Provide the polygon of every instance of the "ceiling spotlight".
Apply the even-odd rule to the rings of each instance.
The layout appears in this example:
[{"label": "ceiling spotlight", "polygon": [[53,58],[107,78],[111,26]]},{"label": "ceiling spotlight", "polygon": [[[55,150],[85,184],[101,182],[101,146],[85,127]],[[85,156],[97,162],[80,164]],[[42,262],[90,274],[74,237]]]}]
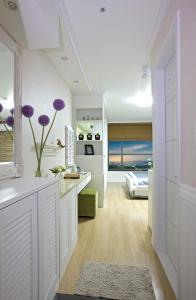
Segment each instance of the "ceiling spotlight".
[{"label": "ceiling spotlight", "polygon": [[61,60],[66,61],[68,60],[68,57],[66,56],[61,56]]},{"label": "ceiling spotlight", "polygon": [[13,11],[14,11],[18,9],[18,5],[15,0],[4,0],[4,5],[9,9]]},{"label": "ceiling spotlight", "polygon": [[105,13],[106,12],[106,8],[105,7],[101,7],[100,10],[101,13]]},{"label": "ceiling spotlight", "polygon": [[73,83],[77,84],[78,82],[79,84],[79,80],[74,80]]},{"label": "ceiling spotlight", "polygon": [[144,65],[142,68],[142,73],[141,77],[142,79],[146,79],[148,77],[149,67],[148,65]]}]

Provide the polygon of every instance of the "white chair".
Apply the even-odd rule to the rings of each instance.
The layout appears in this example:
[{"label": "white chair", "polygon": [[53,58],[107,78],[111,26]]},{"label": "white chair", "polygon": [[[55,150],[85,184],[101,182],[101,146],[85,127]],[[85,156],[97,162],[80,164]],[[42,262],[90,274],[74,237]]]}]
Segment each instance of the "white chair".
[{"label": "white chair", "polygon": [[137,177],[133,172],[129,172],[125,175],[126,183],[127,187],[128,187],[131,197],[132,198],[139,197],[143,197],[148,198],[148,186],[147,182],[145,183],[144,183],[137,178]]}]

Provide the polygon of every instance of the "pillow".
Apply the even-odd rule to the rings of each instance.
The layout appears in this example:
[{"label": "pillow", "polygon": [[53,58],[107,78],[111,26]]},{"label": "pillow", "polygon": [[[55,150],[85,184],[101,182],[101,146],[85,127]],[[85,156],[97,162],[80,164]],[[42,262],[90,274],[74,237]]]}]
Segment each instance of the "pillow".
[{"label": "pillow", "polygon": [[134,173],[130,172],[128,172],[128,175],[132,178],[134,185],[136,185],[137,187],[138,183],[138,179],[135,175]]}]

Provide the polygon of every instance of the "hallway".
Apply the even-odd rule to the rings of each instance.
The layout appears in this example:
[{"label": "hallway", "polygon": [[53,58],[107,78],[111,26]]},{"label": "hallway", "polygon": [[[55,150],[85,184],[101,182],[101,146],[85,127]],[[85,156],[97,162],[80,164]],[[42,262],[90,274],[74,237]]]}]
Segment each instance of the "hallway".
[{"label": "hallway", "polygon": [[173,300],[175,297],[169,285],[165,275],[155,254],[150,243],[150,235],[147,226],[147,200],[131,200],[125,186],[122,184],[110,183],[107,191],[105,205],[104,209],[98,209],[98,213],[95,219],[90,220],[81,218],[79,222],[79,239],[73,255],[67,268],[60,286],[59,292],[64,293],[73,293],[75,283],[79,274],[81,265],[86,261],[90,261],[107,262],[121,264],[138,265],[149,266],[152,274],[153,284],[157,300]]}]

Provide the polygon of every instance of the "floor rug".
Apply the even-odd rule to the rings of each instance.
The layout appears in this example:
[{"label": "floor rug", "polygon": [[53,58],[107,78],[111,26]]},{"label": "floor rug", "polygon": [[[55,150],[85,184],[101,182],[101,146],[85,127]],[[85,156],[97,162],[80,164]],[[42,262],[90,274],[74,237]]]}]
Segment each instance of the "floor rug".
[{"label": "floor rug", "polygon": [[78,280],[75,287],[75,294],[88,296],[106,298],[110,299],[131,300],[156,300],[155,295],[153,290],[151,277],[149,271],[148,267],[143,267],[123,265],[118,265],[105,263],[91,262],[86,262],[83,266]]}]

